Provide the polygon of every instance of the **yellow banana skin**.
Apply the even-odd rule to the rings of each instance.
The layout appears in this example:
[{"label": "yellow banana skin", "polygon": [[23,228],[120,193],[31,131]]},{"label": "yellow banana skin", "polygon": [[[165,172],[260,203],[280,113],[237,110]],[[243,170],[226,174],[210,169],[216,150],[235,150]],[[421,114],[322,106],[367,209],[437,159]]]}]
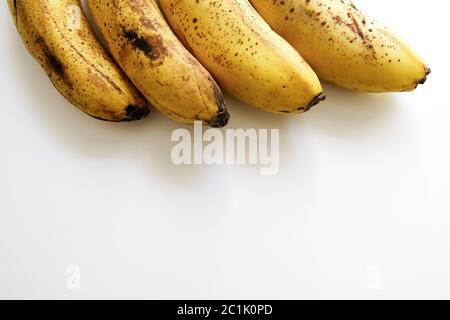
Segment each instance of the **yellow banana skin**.
[{"label": "yellow banana skin", "polygon": [[290,45],[273,31],[256,12],[247,0],[160,0],[160,5],[170,25],[182,41],[205,67],[210,71],[224,89],[242,101],[250,105],[267,111],[279,113],[300,113],[306,111],[324,99],[322,87],[316,75],[310,67]]},{"label": "yellow banana skin", "polygon": [[227,124],[229,117],[221,91],[212,77],[208,72],[184,47],[167,24],[155,0],[89,0],[88,4],[91,12],[114,58],[135,85],[153,105],[172,119],[182,123],[191,124],[199,120],[213,127],[222,127]]},{"label": "yellow banana skin", "polygon": [[15,0],[7,0],[8,5],[10,10],[15,24],[17,25],[16,22],[17,18],[16,9],[17,1]]},{"label": "yellow banana skin", "polygon": [[430,70],[412,48],[385,26],[364,14],[349,0],[249,0],[258,12],[262,15],[272,28],[292,44],[309,63],[321,79],[345,88],[370,92],[395,92],[412,91],[420,84],[424,83]]},{"label": "yellow banana skin", "polygon": [[[19,33],[26,47],[31,54],[44,69],[57,90],[74,105],[89,115],[98,119],[117,122],[139,120],[149,115],[149,107],[147,102],[139,92],[132,85],[108,55],[96,38],[82,11],[80,2],[76,0],[7,0]],[[78,13],[75,18],[74,25],[69,25],[69,12]]]}]

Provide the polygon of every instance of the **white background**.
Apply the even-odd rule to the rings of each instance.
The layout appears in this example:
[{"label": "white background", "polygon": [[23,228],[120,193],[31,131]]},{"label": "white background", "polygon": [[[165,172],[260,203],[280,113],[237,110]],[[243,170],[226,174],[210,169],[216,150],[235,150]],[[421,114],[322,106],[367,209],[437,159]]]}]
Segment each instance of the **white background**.
[{"label": "white background", "polygon": [[[352,298],[450,298],[450,128],[448,26],[449,3],[445,1],[360,0],[356,3],[366,11],[388,23],[423,55],[433,70],[428,82],[414,93],[376,95],[350,92],[326,85],[328,100],[310,112],[300,116],[283,116],[268,114],[246,107],[227,97],[232,118],[229,128],[280,128],[280,174],[270,177],[260,176],[258,166],[174,166],[170,159],[172,130],[180,127],[155,111],[146,121],[130,124],[112,124],[94,120],[71,107],[52,86],[38,65],[26,52],[15,30],[4,0],[0,4],[1,117],[0,127],[0,298]],[[81,290],[67,290],[67,268],[72,265],[81,267]]]}]

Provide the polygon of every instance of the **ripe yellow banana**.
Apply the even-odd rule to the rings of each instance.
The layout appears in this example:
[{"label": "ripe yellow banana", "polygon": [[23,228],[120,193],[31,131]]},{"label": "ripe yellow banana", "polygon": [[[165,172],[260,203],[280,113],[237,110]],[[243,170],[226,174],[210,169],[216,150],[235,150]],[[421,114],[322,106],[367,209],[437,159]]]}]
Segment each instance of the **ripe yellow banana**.
[{"label": "ripe yellow banana", "polygon": [[214,127],[221,127],[227,124],[229,115],[226,109],[221,91],[214,80],[204,67],[187,51],[172,31],[161,13],[157,4],[154,0],[88,0],[91,13],[106,41],[107,45],[115,59],[136,86],[153,105],[171,118],[182,123],[192,123],[200,120]]},{"label": "ripe yellow banana", "polygon": [[137,90],[132,85],[108,55],[96,38],[83,13],[79,0],[7,0],[19,33],[26,47],[34,58],[38,61],[45,70],[55,87],[73,104],[86,113],[96,118],[111,121],[129,121],[138,120],[148,115],[149,109],[147,102]]},{"label": "ripe yellow banana", "polygon": [[322,87],[316,75],[310,67],[290,45],[273,31],[256,12],[247,0],[160,0],[161,7],[169,23],[182,41],[219,82],[221,86],[239,99],[250,105],[272,112],[297,113],[306,111],[324,99]]},{"label": "ripe yellow banana", "polygon": [[320,78],[345,88],[371,92],[386,92],[409,91],[414,90],[418,85],[424,83],[430,70],[416,53],[394,33],[378,22],[365,15],[349,0],[250,0],[259,13],[264,17],[271,27],[292,44],[309,63],[318,74]]}]

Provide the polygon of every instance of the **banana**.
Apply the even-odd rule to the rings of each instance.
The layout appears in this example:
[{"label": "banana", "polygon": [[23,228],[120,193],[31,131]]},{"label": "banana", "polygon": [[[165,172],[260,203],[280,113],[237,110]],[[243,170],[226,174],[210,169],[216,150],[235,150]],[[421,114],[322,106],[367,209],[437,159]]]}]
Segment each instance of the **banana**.
[{"label": "banana", "polygon": [[300,113],[306,111],[324,99],[322,87],[316,75],[310,67],[292,47],[272,30],[253,8],[247,0],[160,0],[160,5],[170,25],[185,45],[213,75],[222,87],[237,98],[250,105],[267,111],[279,113]]},{"label": "banana", "polygon": [[254,7],[266,20],[272,28],[291,43],[309,63],[321,79],[345,88],[371,92],[401,92],[414,90],[419,84],[423,84],[431,71],[413,49],[385,26],[364,14],[349,0],[250,0]]},{"label": "banana", "polygon": [[154,0],[89,0],[88,4],[93,17],[101,32],[111,53],[117,62],[135,85],[155,107],[174,120],[182,123],[191,124],[198,120],[215,127],[221,127],[227,124],[229,117],[221,91],[215,81],[203,66],[189,53],[171,30]]},{"label": "banana", "polygon": [[17,28],[17,12],[16,14],[17,8],[17,1],[15,0],[7,0],[8,5],[13,18],[14,22]]},{"label": "banana", "polygon": [[91,116],[99,119],[116,122],[138,120],[148,115],[149,111],[148,103],[114,63],[97,40],[82,11],[79,0],[7,0],[17,28],[27,49],[45,70],[56,89],[74,105]]}]

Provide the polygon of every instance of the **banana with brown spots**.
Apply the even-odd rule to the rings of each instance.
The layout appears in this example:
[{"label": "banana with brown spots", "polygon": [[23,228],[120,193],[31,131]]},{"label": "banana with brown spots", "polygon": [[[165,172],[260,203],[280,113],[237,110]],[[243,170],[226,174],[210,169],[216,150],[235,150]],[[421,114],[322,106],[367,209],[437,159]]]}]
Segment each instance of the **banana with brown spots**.
[{"label": "banana with brown spots", "polygon": [[253,8],[247,0],[160,0],[161,7],[167,19],[177,35],[199,60],[213,75],[222,87],[247,104],[272,112],[293,113],[300,113],[306,111],[324,99],[322,87],[316,75],[310,67],[289,44],[272,30]]},{"label": "banana with brown spots", "polygon": [[172,31],[161,13],[157,4],[154,0],[89,0],[88,4],[91,12],[114,58],[135,85],[156,108],[178,122],[191,124],[195,121],[201,121],[214,127],[221,127],[227,124],[229,115],[226,109],[221,91],[209,73],[184,47]]},{"label": "banana with brown spots", "polygon": [[96,118],[109,121],[129,121],[138,120],[148,115],[149,111],[148,103],[120,70],[97,40],[82,11],[79,0],[7,0],[19,33],[26,47],[34,58],[38,61],[45,70],[55,87],[73,104],[86,113]]},{"label": "banana with brown spots", "polygon": [[250,0],[259,13],[264,17],[271,27],[291,43],[310,64],[317,73],[320,78],[345,88],[371,92],[386,92],[409,91],[414,90],[418,85],[424,83],[430,70],[414,50],[389,29],[364,14],[349,0]]}]

